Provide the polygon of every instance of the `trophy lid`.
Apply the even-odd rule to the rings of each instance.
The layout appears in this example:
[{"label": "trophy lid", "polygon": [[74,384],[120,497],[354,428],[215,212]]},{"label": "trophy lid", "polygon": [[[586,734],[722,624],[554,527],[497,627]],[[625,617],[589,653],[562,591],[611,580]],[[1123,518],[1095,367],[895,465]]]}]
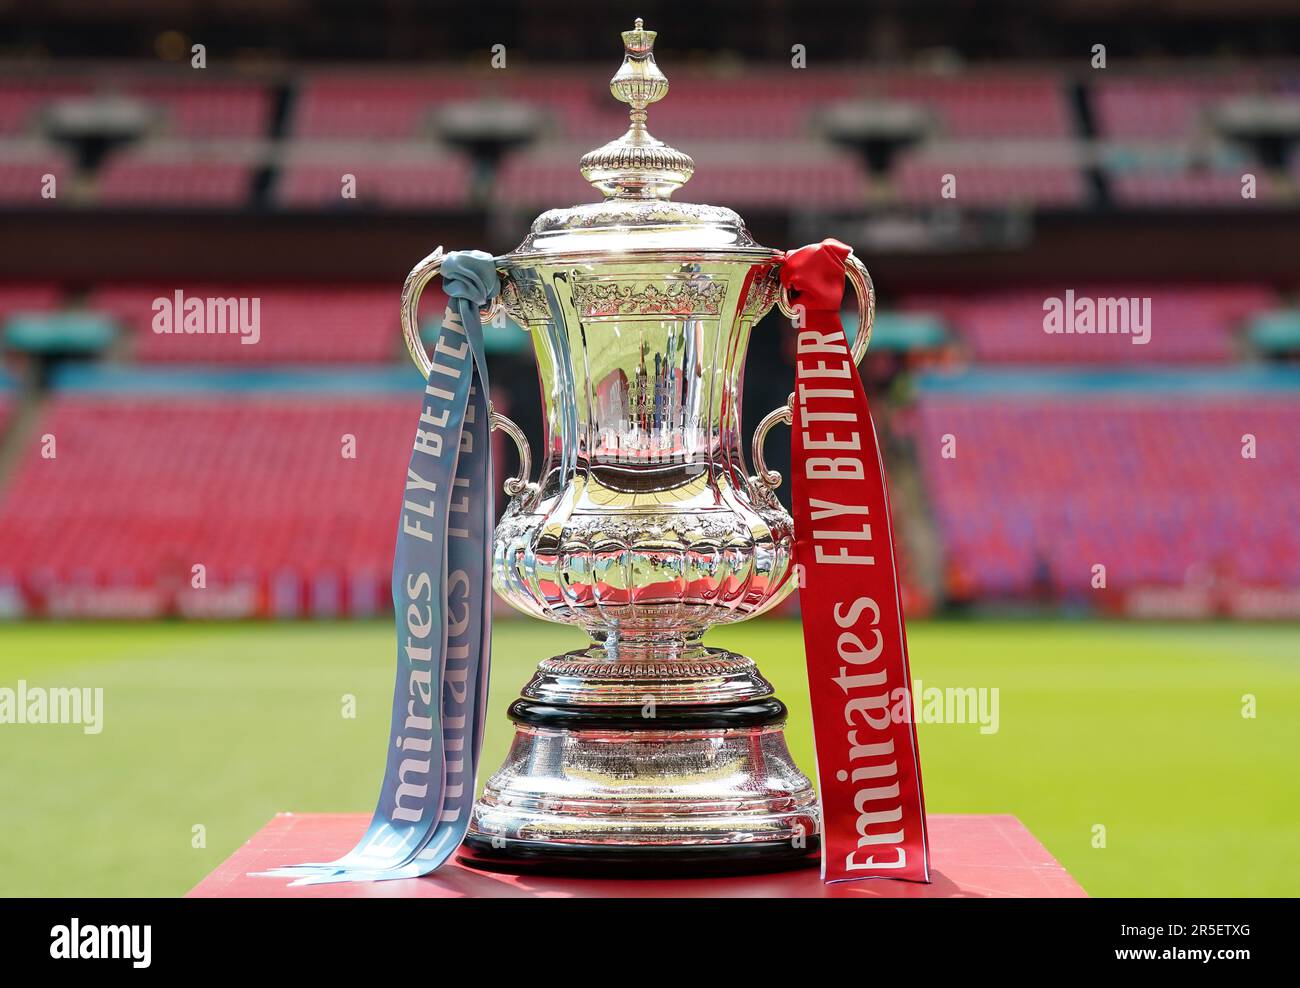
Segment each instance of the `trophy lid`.
[{"label": "trophy lid", "polygon": [[740,216],[729,208],[671,201],[672,194],[690,179],[696,166],[690,156],[653,137],[646,126],[649,106],[666,97],[669,82],[655,62],[653,47],[657,32],[644,30],[642,18],[636,18],[633,30],[622,32],[625,59],[609,84],[612,95],[629,106],[629,128],[622,136],[582,156],[578,167],[583,177],[605,196],[603,201],[550,210],[537,217],[524,241],[508,257],[517,258],[557,254],[597,254],[646,250],[738,251],[768,257],[777,253],[754,243]]}]

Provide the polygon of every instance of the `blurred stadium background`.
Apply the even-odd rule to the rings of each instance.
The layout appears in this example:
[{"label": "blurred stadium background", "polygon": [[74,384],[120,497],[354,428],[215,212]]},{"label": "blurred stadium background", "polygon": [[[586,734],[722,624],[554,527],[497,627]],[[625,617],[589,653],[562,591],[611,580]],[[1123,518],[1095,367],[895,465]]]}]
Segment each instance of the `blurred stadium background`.
[{"label": "blurred stadium background", "polygon": [[[1005,689],[1035,714],[972,752],[937,728],[922,729],[932,809],[1018,812],[1095,893],[1278,893],[1297,876],[1273,863],[1294,850],[1294,730],[1231,728],[1216,750],[1247,804],[1276,779],[1277,793],[1233,823],[1203,815],[1204,764],[1188,750],[1201,718],[1237,718],[1241,694],[1271,692],[1274,716],[1300,701],[1300,302],[1300,7],[1278,0],[797,3],[447,5],[421,2],[0,0],[0,612],[3,679],[118,683],[132,738],[122,750],[3,734],[0,763],[30,796],[0,813],[24,848],[130,824],[109,850],[79,840],[78,875],[55,880],[32,854],[10,863],[0,891],[181,892],[276,809],[368,809],[378,774],[389,645],[382,625],[245,624],[244,619],[370,619],[385,614],[395,522],[419,386],[398,340],[397,295],[408,268],[434,246],[508,251],[542,209],[591,200],[576,159],[626,126],[606,86],[633,15],[645,17],[672,91],[651,113],[652,132],[695,157],[697,174],[675,198],[735,207],[762,244],[787,248],[832,235],[854,245],[875,278],[882,308],[864,372],[889,464],[910,617],[944,619],[918,626],[917,673]],[[1151,339],[1044,334],[1043,301],[1065,294],[1151,299]],[[261,339],[154,334],[152,301],[184,295],[261,298]],[[490,329],[494,401],[541,441],[536,377],[525,333],[505,324]],[[339,691],[372,698],[366,745],[318,719],[275,733],[288,685],[328,652],[317,689],[333,721]],[[786,396],[792,376],[789,334],[776,313],[754,332],[744,412],[748,428]],[[503,624],[493,709],[502,708],[536,659],[570,644],[565,631]],[[800,692],[798,626],[777,622],[722,633],[757,656],[790,698]],[[177,771],[177,757],[213,789],[203,808],[163,815],[137,774]],[[48,779],[85,758],[98,809],[83,821]],[[1089,852],[1088,828],[1109,810],[1145,836],[1104,859]],[[1081,745],[1114,707],[1142,711],[1143,728],[1110,748]],[[1243,878],[1209,859],[1229,828],[1252,849]],[[167,749],[178,692],[201,747]],[[1228,619],[1223,625],[1080,625],[1083,618]],[[189,821],[220,821],[210,850],[189,847]],[[811,765],[806,726],[795,713],[795,752]],[[134,619],[127,626],[50,624],[49,619]],[[286,767],[307,752],[318,770],[307,780]],[[431,290],[424,307],[432,332],[444,301]]]}]

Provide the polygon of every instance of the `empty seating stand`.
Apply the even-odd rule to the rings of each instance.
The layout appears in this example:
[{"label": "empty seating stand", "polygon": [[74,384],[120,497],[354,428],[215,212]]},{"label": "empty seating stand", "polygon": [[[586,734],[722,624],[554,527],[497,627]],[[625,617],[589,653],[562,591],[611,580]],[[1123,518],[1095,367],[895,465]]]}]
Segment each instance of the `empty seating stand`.
[{"label": "empty seating stand", "polygon": [[397,158],[380,158],[301,146],[280,171],[275,197],[281,207],[327,211],[349,208],[355,205],[400,209],[458,209],[467,205],[471,183],[471,167],[468,157],[453,153],[409,155]]},{"label": "empty seating stand", "polygon": [[[0,500],[0,584],[18,588],[35,613],[95,613],[123,602],[144,617],[178,608],[190,613],[235,616],[269,613],[283,616],[373,613],[384,605],[402,480],[419,399],[418,387],[387,393],[297,393],[283,382],[234,394],[185,388],[174,394],[59,393],[47,407]],[[55,457],[41,456],[39,435],[56,437]],[[202,588],[195,589],[196,566],[202,566]]]},{"label": "empty seating stand", "polygon": [[0,324],[15,314],[29,312],[49,312],[59,305],[61,293],[57,285],[47,282],[0,282]]},{"label": "empty seating stand", "polygon": [[968,75],[900,74],[869,79],[864,89],[874,97],[915,103],[927,109],[934,118],[940,136],[970,138],[1066,138],[1074,133],[1073,118],[1062,80],[1051,73],[1028,72],[1016,73],[976,72]]},{"label": "empty seating stand", "polygon": [[42,111],[57,99],[89,95],[91,88],[85,80],[70,76],[20,76],[0,79],[0,137],[30,136],[38,132]]},{"label": "empty seating stand", "polygon": [[269,87],[256,82],[155,79],[139,79],[121,88],[124,94],[141,100],[157,109],[160,115],[158,130],[164,135],[197,139],[258,138],[264,136],[269,128],[272,103]]},{"label": "empty seating stand", "polygon": [[[69,156],[62,148],[43,142],[30,142],[13,146],[0,147],[0,206],[14,208],[48,208],[59,205],[60,196],[66,197],[68,190],[66,183],[72,172]],[[53,176],[53,185],[48,184],[46,176]]]},{"label": "empty seating stand", "polygon": [[[694,175],[674,198],[684,202],[705,202],[754,211],[787,209],[793,200],[808,208],[844,209],[861,207],[868,199],[867,171],[859,160],[848,152],[822,147],[769,148],[760,154],[752,147],[734,143],[722,144],[698,143],[689,148],[697,167]],[[584,149],[577,145],[523,151],[507,157],[498,175],[492,201],[521,209],[536,209],[591,200],[592,190],[579,174],[576,163]]]},{"label": "empty seating stand", "polygon": [[[970,593],[993,598],[1023,597],[1045,591],[1063,598],[1105,606],[1106,596],[1092,593],[1093,566],[1105,565],[1107,586],[1113,594],[1148,586],[1175,587],[1210,584],[1300,587],[1300,505],[1290,488],[1300,466],[1300,378],[1278,393],[1218,390],[1211,374],[1201,380],[1210,389],[1184,393],[1159,382],[1136,381],[1124,386],[1045,380],[1019,394],[1005,375],[981,394],[922,389],[914,441],[943,542],[951,579]],[[1245,436],[1254,438],[1255,458],[1243,457]]]},{"label": "empty seating stand", "polygon": [[1092,83],[1092,101],[1098,132],[1105,138],[1128,138],[1148,141],[1184,139],[1203,136],[1211,132],[1210,110],[1219,102],[1249,93],[1261,85],[1261,80],[1250,73],[1207,75],[1110,75],[1108,69]]},{"label": "empty seating stand", "polygon": [[[155,283],[102,286],[91,293],[89,306],[112,314],[127,329],[132,356],[143,363],[164,362],[186,364],[336,364],[357,365],[391,363],[399,352],[398,297],[392,285],[294,285]],[[182,292],[182,300],[197,299],[204,306],[204,329],[216,328],[207,316],[208,299],[233,300],[248,317],[238,333],[227,323],[227,332],[167,333],[155,331],[155,320],[162,307],[174,312],[175,291]],[[424,311],[431,311],[440,299],[438,293],[431,292]],[[243,339],[253,339],[252,320],[256,313],[256,342],[244,343]]]},{"label": "empty seating stand", "polygon": [[1076,298],[1138,300],[1149,299],[1150,333],[1147,344],[1136,343],[1134,333],[1078,334],[1049,334],[1044,330],[1045,301],[1055,297],[1065,305],[1067,286],[1057,285],[1037,289],[962,295],[912,296],[903,302],[905,309],[941,315],[970,349],[972,358],[981,363],[1097,364],[1131,363],[1150,364],[1214,363],[1231,361],[1237,348],[1236,334],[1252,314],[1270,308],[1277,296],[1265,286],[1246,284],[1210,285],[1163,285],[1107,283],[1070,286]]},{"label": "empty seating stand", "polygon": [[1248,166],[1234,170],[1128,171],[1110,174],[1110,195],[1116,203],[1133,207],[1210,207],[1253,208],[1258,204],[1269,204],[1275,197],[1272,183],[1268,175],[1257,174],[1253,197],[1243,197],[1243,173],[1252,169]]},{"label": "empty seating stand", "polygon": [[253,157],[234,157],[187,148],[176,151],[160,152],[148,149],[121,151],[110,156],[98,174],[96,186],[96,202],[103,207],[184,208],[233,208],[247,206],[251,201],[256,162]]},{"label": "empty seating stand", "polygon": [[[55,616],[149,617],[169,613],[212,617],[370,616],[387,608],[395,531],[421,395],[418,374],[397,365],[369,371],[288,370],[243,372],[70,368],[61,373],[0,496],[0,611]],[[504,456],[504,438],[493,434],[494,455]]]},{"label": "empty seating stand", "polygon": [[[775,65],[703,72],[688,62],[673,71],[673,97],[654,106],[652,131],[694,155],[700,167],[683,200],[728,202],[750,210],[808,208],[851,212],[873,207],[1070,210],[1090,208],[1097,196],[1131,209],[1276,209],[1290,200],[1293,180],[1262,167],[1253,150],[1224,141],[1211,116],[1221,102],[1255,95],[1285,99],[1296,90],[1293,76],[1271,69],[1213,73],[1094,73],[1079,81],[1062,70],[967,67],[957,71],[884,71]],[[73,159],[48,134],[48,113],[60,100],[105,97],[134,102],[146,112],[140,140],[113,151],[78,184],[77,205],[113,209],[243,209],[267,201],[292,210],[372,209],[454,211],[483,205],[481,195],[521,210],[587,200],[592,193],[574,174],[576,156],[626,127],[626,111],[609,97],[604,68],[533,68],[526,74],[479,70],[333,68],[272,81],[159,71],[127,75],[91,68],[54,76],[0,76],[0,208],[48,204],[39,199],[41,177],[73,178]],[[895,159],[884,182],[867,183],[861,160],[833,145],[824,111],[839,103],[909,104],[921,111],[924,139]],[[507,156],[499,170],[472,158],[444,131],[440,114],[454,104],[512,104],[537,140]],[[1096,132],[1085,136],[1072,91],[1081,81]],[[1249,169],[1259,177],[1253,198],[1241,195],[1241,174]],[[276,86],[288,96],[283,128],[275,126]],[[941,196],[941,178],[957,175],[956,199]],[[356,177],[356,199],[340,194],[345,173]],[[1094,189],[1086,170],[1095,163],[1108,180]]]},{"label": "empty seating stand", "polygon": [[[1080,207],[1090,202],[1090,194],[1080,167],[1063,164],[1002,164],[905,156],[896,167],[892,177],[898,202],[911,206],[1004,207],[1022,205],[1046,209]],[[945,197],[946,176],[952,176],[951,197]]]},{"label": "empty seating stand", "polygon": [[474,98],[482,88],[471,79],[435,73],[384,73],[339,71],[308,76],[299,85],[290,127],[293,137],[302,140],[355,140],[397,142],[430,137],[436,107],[451,100]]}]

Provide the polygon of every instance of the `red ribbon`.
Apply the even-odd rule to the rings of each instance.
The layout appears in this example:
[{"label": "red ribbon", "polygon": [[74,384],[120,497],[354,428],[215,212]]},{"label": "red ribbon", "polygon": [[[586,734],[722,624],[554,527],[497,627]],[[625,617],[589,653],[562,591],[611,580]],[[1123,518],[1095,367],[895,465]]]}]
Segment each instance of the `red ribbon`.
[{"label": "red ribbon", "polygon": [[795,562],[801,569],[801,602],[823,818],[822,877],[829,882],[872,876],[929,882],[928,846],[920,765],[912,714],[911,682],[885,474],[868,402],[840,320],[848,246],[833,239],[788,253],[780,269],[781,282],[802,318],[798,320],[792,456]]}]

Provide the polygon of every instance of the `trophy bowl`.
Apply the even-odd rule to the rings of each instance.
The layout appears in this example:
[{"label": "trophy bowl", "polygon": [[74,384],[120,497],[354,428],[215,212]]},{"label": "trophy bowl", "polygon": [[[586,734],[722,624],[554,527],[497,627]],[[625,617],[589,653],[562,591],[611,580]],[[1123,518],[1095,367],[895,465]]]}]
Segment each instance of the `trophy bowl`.
[{"label": "trophy bowl", "polygon": [[[749,657],[701,643],[709,626],[751,618],[781,601],[795,586],[792,519],[771,493],[781,479],[762,462],[762,440],[774,423],[791,421],[789,404],[766,416],[753,438],[754,475],[745,467],[740,416],[745,355],[751,329],[775,304],[797,318],[779,283],[782,252],[757,245],[731,209],[670,200],[695,169],[690,157],[649,136],[646,109],[669,90],[652,54],[654,35],[638,23],[623,36],[626,57],[610,88],[630,109],[630,128],[622,137],[584,156],[580,169],[605,200],[543,213],[518,248],[496,260],[502,291],[485,318],[503,310],[533,338],[545,415],[545,436],[537,481],[530,481],[532,456],[521,429],[495,411],[491,419],[520,445],[521,473],[505,483],[511,499],[492,540],[493,580],[497,593],[527,615],[582,627],[592,640],[588,647],[544,660],[508,711],[516,732],[507,760],[486,782],[461,853],[477,864],[510,868],[631,865],[766,870],[817,861],[820,810],[812,783],[792,761],[783,733],[787,710]],[[430,366],[414,321],[420,292],[442,264],[437,250],[410,274],[403,299],[403,326],[413,358],[427,375]],[[862,309],[855,358],[865,351],[875,304],[867,271],[851,256],[848,270]]]}]

